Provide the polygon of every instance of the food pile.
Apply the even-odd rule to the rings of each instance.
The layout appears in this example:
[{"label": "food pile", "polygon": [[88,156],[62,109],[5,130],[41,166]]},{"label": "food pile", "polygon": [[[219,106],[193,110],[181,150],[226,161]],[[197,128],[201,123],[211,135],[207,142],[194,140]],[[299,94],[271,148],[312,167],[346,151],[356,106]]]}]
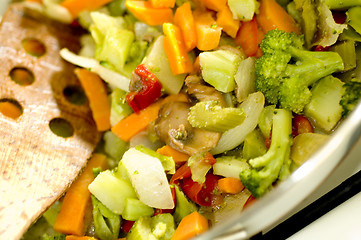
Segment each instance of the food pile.
[{"label": "food pile", "polygon": [[74,0],[55,1],[49,0],[28,0],[27,5],[53,18],[86,31],[81,39],[82,49],[76,53],[63,48],[60,52],[61,58],[79,67],[74,71],[87,98],[97,130],[104,133],[103,138],[83,172],[61,199],[54,204],[25,235],[23,239],[34,239],[35,230],[42,222],[51,228],[41,231],[41,239],[63,239],[72,240],[97,239],[104,240],[127,239],[188,239],[200,234],[233,214],[237,214],[288,177],[328,140],[333,131],[353,111],[361,96],[361,48],[361,4],[353,0],[188,0],[100,0],[96,1]]}]

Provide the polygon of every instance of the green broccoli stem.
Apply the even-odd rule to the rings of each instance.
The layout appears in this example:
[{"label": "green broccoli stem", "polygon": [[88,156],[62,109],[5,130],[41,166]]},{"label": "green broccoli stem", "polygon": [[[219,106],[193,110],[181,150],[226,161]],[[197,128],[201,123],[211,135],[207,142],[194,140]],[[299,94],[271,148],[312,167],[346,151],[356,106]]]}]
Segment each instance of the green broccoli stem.
[{"label": "green broccoli stem", "polygon": [[296,62],[296,64],[289,64],[286,69],[285,74],[290,77],[297,76],[301,77],[305,86],[309,86],[318,80],[335,72],[343,70],[344,68],[343,60],[339,54],[335,52],[321,52],[311,51],[300,49],[293,47],[289,47],[290,51],[293,58]]},{"label": "green broccoli stem", "polygon": [[260,197],[270,189],[272,185],[279,177],[282,170],[282,179],[286,176],[291,162],[290,157],[290,149],[292,141],[292,114],[290,111],[282,109],[276,109],[273,116],[272,133],[272,140],[271,145],[267,153],[262,156],[249,160],[249,163],[252,168],[243,170],[240,174],[241,181],[244,185],[252,194],[256,198]]},{"label": "green broccoli stem", "polygon": [[347,9],[354,6],[361,6],[361,0],[325,0],[325,2],[329,9],[333,10],[338,9]]}]

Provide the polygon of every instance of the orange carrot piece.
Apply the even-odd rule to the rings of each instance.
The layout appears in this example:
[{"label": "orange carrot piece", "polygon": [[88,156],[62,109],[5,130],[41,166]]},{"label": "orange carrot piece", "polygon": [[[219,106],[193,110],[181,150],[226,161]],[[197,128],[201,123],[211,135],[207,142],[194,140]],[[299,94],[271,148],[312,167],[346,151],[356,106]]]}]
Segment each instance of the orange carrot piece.
[{"label": "orange carrot piece", "polygon": [[42,3],[42,0],[26,0],[27,2],[31,2]]},{"label": "orange carrot piece", "polygon": [[173,21],[173,13],[171,8],[154,8],[151,4],[150,2],[146,1],[130,0],[126,0],[125,5],[130,12],[137,18],[141,21],[147,24],[152,26],[161,25],[164,23],[171,22]]},{"label": "orange carrot piece", "polygon": [[221,35],[222,29],[221,27],[217,26],[216,22],[213,18],[211,12],[203,11],[194,11],[193,14],[195,22],[197,38],[197,48],[200,50],[205,51],[214,49],[218,47]]},{"label": "orange carrot piece", "polygon": [[193,16],[190,3],[186,2],[181,6],[177,8],[175,13],[174,16],[174,22],[181,30],[183,36],[185,47],[187,51],[191,51],[194,47],[195,48],[197,43],[196,32]]},{"label": "orange carrot piece", "polygon": [[209,226],[208,224],[208,220],[198,212],[193,212],[182,219],[177,228],[172,238],[172,240],[184,240],[189,239],[195,236],[208,230]]},{"label": "orange carrot piece", "polygon": [[90,11],[95,10],[108,3],[112,1],[113,0],[64,0],[61,4],[63,7],[67,8],[70,13],[73,17],[77,17],[79,14],[81,12],[85,10]]},{"label": "orange carrot piece", "polygon": [[174,149],[168,145],[166,145],[162,147],[158,149],[157,148],[157,153],[161,154],[162,155],[172,157],[175,163],[177,164],[182,163],[187,161],[190,156],[184,153],[178,151]]},{"label": "orange carrot piece", "polygon": [[171,23],[163,23],[163,29],[164,37],[163,44],[164,50],[168,58],[172,72],[174,75],[186,73],[190,73],[193,69],[193,64],[189,57],[187,52],[185,48],[184,41],[181,32],[180,28],[175,25]]},{"label": "orange carrot piece", "polygon": [[0,113],[2,113],[4,115],[13,119],[16,119],[22,115],[22,110],[20,107],[13,103],[8,101],[2,101],[4,102],[0,102]]},{"label": "orange carrot piece", "polygon": [[183,94],[178,94],[176,95],[171,95],[165,98],[166,99],[159,100],[146,108],[142,110],[138,113],[133,113],[127,117],[123,119],[114,126],[112,127],[111,131],[120,138],[125,141],[128,141],[134,136],[145,129],[146,129],[150,122],[154,121],[158,117],[158,113],[161,106],[166,103],[175,101],[179,101],[188,102],[188,98]]},{"label": "orange carrot piece", "polygon": [[151,2],[152,7],[157,8],[173,8],[175,4],[175,0],[149,0],[150,4]]},{"label": "orange carrot piece", "polygon": [[92,111],[93,118],[96,124],[98,131],[104,131],[110,129],[110,103],[108,98],[106,86],[100,77],[96,74],[86,69],[82,69],[78,68],[75,72],[82,86],[89,101],[90,107]]},{"label": "orange carrot piece", "polygon": [[59,232],[66,234],[71,234],[79,236],[84,235],[85,231],[84,222],[84,218],[86,207],[90,199],[90,193],[88,189],[89,184],[94,180],[93,172],[93,168],[101,167],[103,170],[107,168],[107,160],[105,155],[101,154],[93,154],[87,165],[84,170],[71,186],[66,193],[59,213],[57,217],[54,225],[54,229]]},{"label": "orange carrot piece", "polygon": [[65,240],[96,240],[98,239],[88,236],[81,236],[69,235],[67,236],[66,236]]},{"label": "orange carrot piece", "polygon": [[257,15],[257,21],[260,26],[264,32],[268,32],[270,30],[276,29],[283,30],[287,32],[294,32],[299,35],[301,32],[299,27],[293,18],[274,0],[262,0],[260,3],[259,12]]},{"label": "orange carrot piece", "polygon": [[218,180],[218,186],[221,191],[225,193],[234,194],[236,194],[240,192],[244,189],[244,186],[240,180],[240,179],[228,177],[224,178],[222,178]]},{"label": "orange carrot piece", "polygon": [[241,46],[243,50],[247,57],[251,56],[255,56],[259,48],[258,27],[258,26],[256,21],[254,17],[251,21],[242,22],[241,26],[239,30],[235,39],[236,44]]},{"label": "orange carrot piece", "polygon": [[226,7],[227,0],[200,0],[206,7],[210,9],[215,11],[219,11],[224,8],[225,5]]},{"label": "orange carrot piece", "polygon": [[225,5],[222,9],[219,10],[217,14],[217,18],[216,22],[218,26],[222,27],[223,31],[233,38],[235,38],[240,25],[240,21],[238,20],[233,19],[233,15],[231,11],[228,6],[229,5]]}]

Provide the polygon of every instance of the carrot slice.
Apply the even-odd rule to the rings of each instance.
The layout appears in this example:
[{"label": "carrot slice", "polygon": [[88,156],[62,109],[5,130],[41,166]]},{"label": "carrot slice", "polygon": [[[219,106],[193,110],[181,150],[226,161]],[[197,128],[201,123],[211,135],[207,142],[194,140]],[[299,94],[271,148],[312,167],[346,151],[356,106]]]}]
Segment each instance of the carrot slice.
[{"label": "carrot slice", "polygon": [[196,47],[197,41],[196,35],[196,31],[193,17],[190,3],[186,2],[181,6],[177,8],[174,17],[174,22],[181,30],[183,37],[186,50],[189,51]]},{"label": "carrot slice", "polygon": [[244,52],[248,57],[251,56],[255,56],[258,50],[259,46],[258,30],[258,26],[256,21],[254,17],[251,21],[243,22],[242,23],[240,28],[235,39],[236,44],[241,46]]},{"label": "carrot slice", "polygon": [[206,231],[209,227],[207,219],[199,213],[197,212],[193,212],[182,219],[177,228],[172,238],[172,240],[184,240],[189,239],[201,233]]},{"label": "carrot slice", "polygon": [[74,182],[71,186],[66,193],[59,213],[57,217],[54,225],[54,229],[59,232],[66,234],[71,234],[79,236],[84,235],[85,230],[84,227],[84,217],[87,205],[90,199],[90,193],[88,189],[89,184],[94,180],[93,172],[93,168],[101,167],[103,170],[107,168],[107,160],[105,155],[101,154],[93,154],[87,165],[84,170],[81,174]]},{"label": "carrot slice", "polygon": [[150,4],[151,2],[152,7],[157,8],[173,8],[175,4],[175,0],[149,0]]},{"label": "carrot slice", "polygon": [[226,7],[227,0],[200,0],[206,7],[210,9],[215,11],[219,11],[224,8],[225,5]]},{"label": "carrot slice", "polygon": [[168,145],[166,145],[162,147],[158,149],[157,148],[157,153],[161,154],[162,155],[172,157],[175,163],[177,164],[182,163],[187,161],[190,156],[184,153],[178,151],[174,149]]},{"label": "carrot slice", "polygon": [[125,1],[125,5],[130,12],[137,18],[147,24],[152,26],[161,25],[164,23],[171,22],[173,21],[173,13],[171,8],[154,8],[151,4],[150,2],[146,1],[130,0]]},{"label": "carrot slice", "polygon": [[64,0],[61,4],[63,7],[67,8],[73,17],[77,17],[81,11],[87,10],[90,11],[95,10],[108,3],[112,1],[113,0]]},{"label": "carrot slice", "polygon": [[244,186],[240,180],[240,179],[228,177],[224,178],[222,178],[218,180],[218,186],[221,191],[225,193],[234,194],[236,194],[240,192],[244,189]]},{"label": "carrot slice", "polygon": [[66,236],[65,240],[96,240],[98,239],[88,236],[81,236],[69,235],[67,236]]},{"label": "carrot slice", "polygon": [[180,28],[175,25],[171,23],[163,23],[163,32],[165,36],[163,42],[164,50],[168,58],[172,72],[174,75],[186,73],[190,73],[193,68],[193,64],[190,59],[185,48],[184,41],[182,37]]},{"label": "carrot slice", "polygon": [[116,124],[111,130],[115,134],[124,141],[128,141],[134,136],[145,129],[146,129],[150,122],[154,121],[158,117],[158,113],[161,106],[166,103],[175,101],[179,101],[188,102],[188,98],[183,94],[179,94],[175,95],[171,95],[165,98],[166,99],[159,100],[146,108],[142,110],[138,113],[133,113]]},{"label": "carrot slice", "polygon": [[218,26],[222,27],[223,31],[233,38],[235,38],[240,25],[240,21],[238,20],[233,19],[233,15],[231,11],[228,6],[229,5],[225,5],[223,8],[218,11],[217,15],[217,19],[216,21]]},{"label": "carrot slice", "polygon": [[110,103],[108,98],[107,91],[106,87],[104,83],[98,75],[86,69],[82,69],[78,68],[75,72],[82,86],[89,101],[92,112],[93,118],[96,124],[98,131],[104,131],[110,129]]},{"label": "carrot slice", "polygon": [[283,30],[287,32],[294,32],[299,35],[301,32],[299,27],[293,18],[274,0],[264,0],[260,2],[259,13],[256,15],[258,24],[260,25],[264,32],[268,32],[270,30],[276,29]]},{"label": "carrot slice", "polygon": [[212,18],[212,13],[207,11],[194,11],[193,14],[195,22],[197,38],[197,48],[200,50],[205,51],[215,49],[219,44],[220,38],[221,36],[222,28],[218,26],[217,25],[216,21]]}]

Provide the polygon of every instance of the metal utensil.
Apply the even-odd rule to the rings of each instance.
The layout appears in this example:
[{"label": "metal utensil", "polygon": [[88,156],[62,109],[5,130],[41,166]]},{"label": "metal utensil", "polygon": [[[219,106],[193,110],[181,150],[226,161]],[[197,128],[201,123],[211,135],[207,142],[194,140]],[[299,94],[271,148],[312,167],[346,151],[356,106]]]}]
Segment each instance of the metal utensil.
[{"label": "metal utensil", "polygon": [[[91,117],[91,113],[87,104],[79,105],[73,103],[69,97],[72,90],[82,90],[73,72],[74,67],[60,58],[59,53],[60,48],[66,47],[76,52],[80,48],[79,41],[79,33],[73,28],[48,19],[35,11],[25,8],[23,4],[17,3],[10,6],[4,15],[0,28],[0,102],[6,102],[17,105],[21,114],[16,120],[0,113],[0,239],[19,239],[29,226],[55,201],[60,197],[73,181],[85,165],[100,137],[95,125]],[[59,131],[59,127],[66,131]],[[28,81],[23,81],[24,76]]]}]

